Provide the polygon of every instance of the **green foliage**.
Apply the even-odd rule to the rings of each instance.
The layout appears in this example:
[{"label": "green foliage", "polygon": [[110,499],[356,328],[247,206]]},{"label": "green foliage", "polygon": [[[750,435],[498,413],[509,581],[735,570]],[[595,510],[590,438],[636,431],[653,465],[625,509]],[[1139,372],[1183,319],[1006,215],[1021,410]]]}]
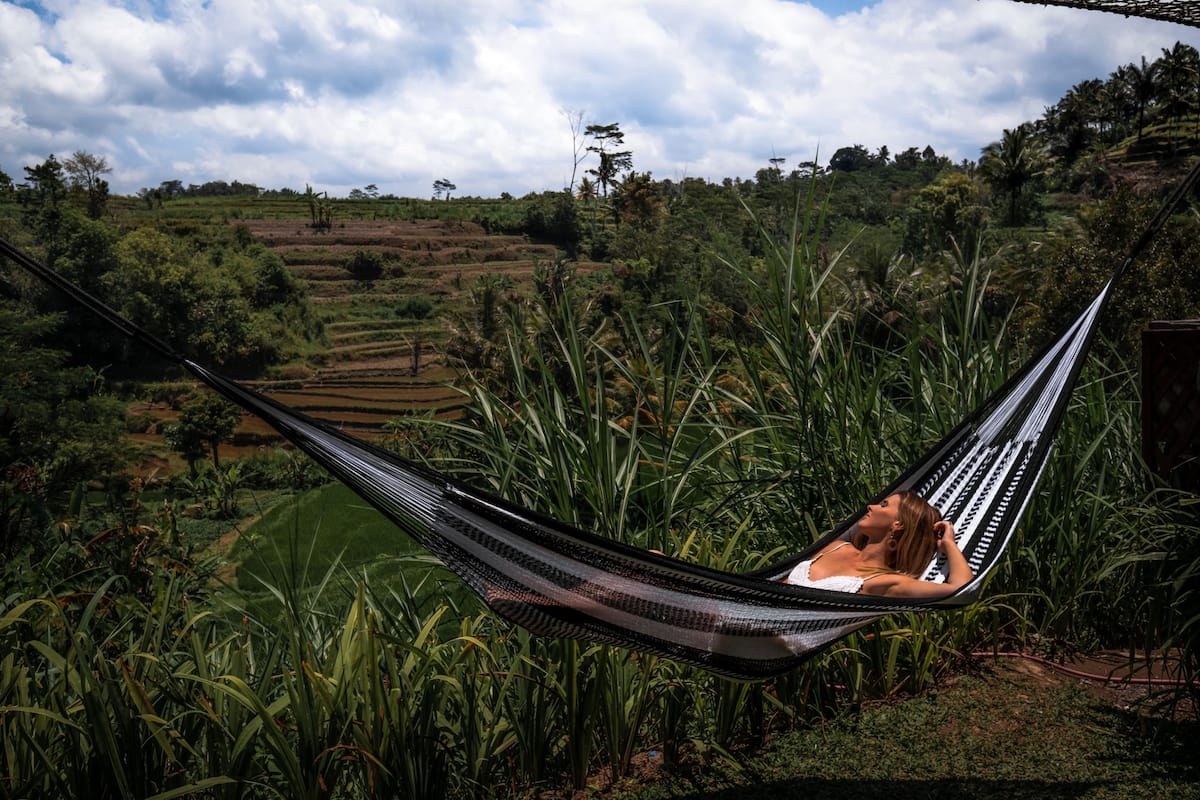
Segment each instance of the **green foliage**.
[{"label": "green foliage", "polygon": [[396,310],[397,315],[403,317],[418,320],[426,319],[432,314],[434,307],[433,301],[428,297],[421,295],[406,297]]},{"label": "green foliage", "polygon": [[211,456],[214,468],[220,472],[219,448],[221,443],[227,440],[241,422],[243,411],[214,393],[205,391],[196,395],[182,405],[177,422],[165,426],[164,438],[169,446],[185,457],[194,477],[196,473],[196,462],[207,453]]},{"label": "green foliage", "polygon": [[[1125,257],[1158,206],[1153,198],[1138,197],[1127,189],[1120,189],[1107,199],[1086,209],[1081,218],[1087,238],[1054,239],[1032,256],[1031,273],[1037,278],[1027,312],[1021,316],[1022,324],[1038,342],[1059,330],[1102,286]],[[1118,352],[1140,353],[1140,334],[1149,321],[1159,319],[1188,319],[1200,316],[1200,237],[1200,224],[1194,216],[1183,216],[1172,219],[1126,272],[1101,322],[1101,331]]]},{"label": "green foliage", "polygon": [[564,192],[547,192],[537,196],[535,200],[526,206],[523,230],[530,236],[556,245],[573,258],[578,254],[580,241],[582,233],[575,202],[569,194]]},{"label": "green foliage", "polygon": [[[240,614],[219,614],[182,602],[183,591],[126,550],[113,551],[114,564],[130,556],[139,605],[117,602],[118,583],[86,596],[114,615],[58,619],[36,591],[0,617],[0,702],[20,710],[4,715],[6,742],[35,743],[7,755],[17,790],[70,792],[87,783],[113,793],[274,793],[297,797],[488,796],[517,785],[585,784],[599,765],[615,778],[630,773],[637,752],[660,748],[671,764],[686,750],[709,763],[737,764],[742,746],[873,699],[936,687],[957,654],[1012,637],[1037,646],[1123,643],[1125,630],[1186,631],[1178,616],[1191,608],[1165,584],[1192,572],[1148,570],[1137,557],[1150,538],[1169,530],[1172,552],[1186,558],[1195,527],[1182,513],[1151,513],[1140,499],[1141,475],[1126,455],[1137,433],[1129,382],[1114,374],[1087,380],[1024,529],[984,603],[957,614],[903,615],[848,638],[801,669],[768,684],[741,684],[607,646],[536,640],[487,613],[427,557],[415,555],[396,529],[339,486],[324,487],[267,513],[238,540]],[[1004,320],[988,316],[989,261],[975,251],[943,262],[942,271],[890,296],[907,334],[880,346],[861,337],[838,274],[846,251],[822,248],[825,208],[815,181],[782,238],[764,224],[756,258],[730,245],[721,273],[747,310],[725,340],[712,335],[705,307],[678,301],[661,316],[625,316],[619,330],[588,307],[564,264],[544,268],[530,300],[477,297],[490,310],[496,371],[476,374],[465,418],[412,423],[406,433],[436,467],[460,474],[517,502],[619,539],[726,570],[745,571],[801,546],[887,481],[1001,381],[1021,355],[1006,350]],[[1162,584],[1146,602],[1135,601],[1148,576]],[[16,646],[30,626],[39,632],[39,647]],[[101,539],[136,551],[142,536]]]},{"label": "green foliage", "polygon": [[378,251],[358,249],[347,259],[346,266],[347,271],[356,279],[366,281],[375,280],[382,276],[384,268],[384,263],[382,255]]},{"label": "green foliage", "polygon": [[[868,168],[877,164],[878,160],[869,153],[866,148],[861,145],[854,145],[838,149],[830,160],[829,167],[832,171],[851,172]],[[882,160],[886,163],[886,154]]]},{"label": "green foliage", "polygon": [[317,324],[308,309],[303,290],[275,255],[256,245],[245,251],[186,254],[175,241],[158,230],[142,228],[125,235],[116,245],[117,266],[102,277],[106,294],[118,298],[119,310],[155,335],[210,364],[230,366],[262,365],[276,360],[299,340],[318,335]]},{"label": "green foliage", "polygon": [[66,203],[67,190],[62,164],[51,154],[44,163],[25,168],[26,178],[19,186],[16,193],[21,212],[21,222],[37,244],[44,248],[46,265],[54,266],[61,251],[61,230],[70,211]]},{"label": "green foliage", "polygon": [[108,183],[102,176],[113,171],[103,156],[98,156],[77,149],[62,165],[69,179],[68,184],[72,191],[81,196],[89,219],[99,219],[106,213],[109,196]]},{"label": "green foliage", "polygon": [[292,449],[275,449],[273,450],[261,450],[251,455],[240,458],[238,463],[242,470],[242,478],[247,487],[261,489],[287,489],[295,491],[304,491],[328,483],[330,479],[326,472],[305,456]]},{"label": "green foliage", "polygon": [[47,521],[48,509],[79,481],[106,474],[125,461],[124,410],[118,402],[96,390],[103,385],[92,369],[66,366],[66,353],[46,347],[45,341],[53,335],[57,321],[47,317],[31,317],[0,304],[0,538],[0,555],[8,555],[28,541],[34,527]]},{"label": "green foliage", "polygon": [[1048,162],[1039,142],[1036,138],[1032,124],[1027,123],[1014,128],[1005,130],[1002,139],[985,147],[979,165],[979,172],[1005,199],[1005,224],[1012,226],[1023,224],[1035,216],[1038,197],[1036,182],[1048,169]]},{"label": "green foliage", "polygon": [[[253,278],[250,287],[254,308],[265,309],[291,304],[304,298],[304,290],[296,278],[278,255],[260,244],[249,243],[244,246],[244,256],[252,262],[249,273]],[[235,267],[236,272],[242,272]]]},{"label": "green foliage", "polygon": [[240,511],[239,496],[243,487],[245,468],[242,462],[235,462],[225,467],[216,464],[210,469],[201,471],[193,469],[190,477],[179,478],[179,484],[197,500],[196,508],[200,509],[206,517],[220,519],[231,519],[237,517]]},{"label": "green foliage", "polygon": [[982,203],[979,187],[969,176],[961,173],[950,173],[920,190],[909,206],[905,215],[903,247],[906,253],[919,257],[932,253],[937,254],[957,247],[965,252],[973,252],[982,235],[987,215]]}]

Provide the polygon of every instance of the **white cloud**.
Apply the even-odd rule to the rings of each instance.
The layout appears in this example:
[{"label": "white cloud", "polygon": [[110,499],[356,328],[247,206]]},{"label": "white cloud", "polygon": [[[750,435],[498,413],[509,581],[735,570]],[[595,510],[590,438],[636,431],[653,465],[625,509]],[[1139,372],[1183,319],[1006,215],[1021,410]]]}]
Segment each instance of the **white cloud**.
[{"label": "white cloud", "polygon": [[85,149],[110,158],[113,189],[126,193],[168,179],[249,181],[270,187],[313,185],[336,194],[370,183],[402,195],[428,195],[434,178],[449,177],[465,195],[560,188],[570,177],[572,144],[562,108],[584,109],[590,122],[620,122],[637,168],[660,176],[747,177],[777,154],[794,163],[850,144],[901,149],[929,144],[956,159],[973,157],[1005,128],[1036,117],[1077,81],[1106,75],[1121,64],[1154,57],[1177,40],[1200,46],[1200,31],[1164,23],[997,0],[882,0],[859,12],[831,17],[806,3],[781,0],[611,0],[605,4],[555,0],[508,0],[445,4],[430,1],[349,0],[338,5],[288,0],[191,0],[169,5],[166,14],[117,0],[57,0],[44,16],[0,1],[0,167],[14,176],[49,153]]}]

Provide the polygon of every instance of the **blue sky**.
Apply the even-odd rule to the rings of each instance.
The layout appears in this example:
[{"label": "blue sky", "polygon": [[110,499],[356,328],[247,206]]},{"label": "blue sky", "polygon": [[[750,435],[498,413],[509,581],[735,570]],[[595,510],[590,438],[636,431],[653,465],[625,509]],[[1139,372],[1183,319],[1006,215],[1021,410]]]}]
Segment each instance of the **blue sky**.
[{"label": "blue sky", "polygon": [[0,169],[19,180],[26,166],[81,149],[107,157],[112,190],[125,194],[166,181],[242,180],[270,188],[311,186],[338,196],[368,184],[403,196],[429,196],[434,179],[450,178],[461,193],[484,196],[562,188],[570,179],[573,150],[566,111],[582,111],[585,122],[620,123],[637,169],[661,178],[750,176],[775,155],[794,165],[851,144],[900,150],[928,145],[956,160],[973,159],[1006,128],[1037,117],[1070,87],[1182,41],[1200,47],[1200,30],[1166,23],[1002,0],[737,0],[456,0],[39,0],[0,0]]}]

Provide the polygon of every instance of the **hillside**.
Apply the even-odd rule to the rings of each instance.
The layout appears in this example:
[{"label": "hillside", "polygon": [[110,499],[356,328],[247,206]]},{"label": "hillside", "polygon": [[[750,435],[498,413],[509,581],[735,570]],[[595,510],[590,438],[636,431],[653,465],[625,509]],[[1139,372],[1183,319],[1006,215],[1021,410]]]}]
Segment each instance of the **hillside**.
[{"label": "hillside", "polygon": [[[536,243],[520,235],[489,234],[479,223],[459,220],[345,219],[327,230],[315,229],[297,214],[304,209],[292,203],[293,218],[271,218],[244,219],[255,201],[226,201],[227,224],[240,226],[281,257],[291,274],[302,280],[324,326],[325,340],[303,356],[273,368],[253,384],[277,400],[358,436],[378,435],[388,420],[412,413],[455,417],[464,397],[452,386],[460,375],[444,354],[452,319],[470,324],[475,314],[471,289],[487,279],[505,281],[517,292],[527,291],[534,268],[557,258],[555,246]],[[278,440],[278,435],[257,419],[246,417],[235,435],[230,455],[247,453]],[[159,424],[134,439],[159,451],[161,423],[175,420],[178,412],[165,403],[135,403],[130,413],[151,415]],[[356,255],[379,266],[379,277],[355,278],[349,265]],[[180,213],[169,207],[158,224],[179,226]],[[590,272],[600,265],[582,264],[579,269]]]}]

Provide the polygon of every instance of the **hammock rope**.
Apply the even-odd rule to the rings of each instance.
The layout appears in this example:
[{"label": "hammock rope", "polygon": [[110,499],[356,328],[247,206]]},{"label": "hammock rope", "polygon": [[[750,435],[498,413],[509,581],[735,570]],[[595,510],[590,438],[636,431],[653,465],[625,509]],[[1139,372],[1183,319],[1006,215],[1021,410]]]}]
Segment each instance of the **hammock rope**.
[{"label": "hammock rope", "polygon": [[[1108,283],[1065,332],[1006,381],[1004,385],[875,499],[913,488],[955,522],[960,546],[975,574],[969,585],[939,600],[902,600],[800,587],[780,583],[793,566],[836,538],[850,535],[858,516],[848,519],[805,551],[762,570],[745,574],[724,572],[666,557],[586,532],[508,502],[309,417],[197,363],[0,238],[0,254],[25,269],[265,422],[378,510],[451,569],[496,613],[538,635],[606,643],[660,655],[737,679],[762,679],[788,671],[832,642],[890,613],[958,607],[973,602],[1015,531],[1048,458],[1051,444],[1114,283],[1200,179],[1200,161],[1160,210]],[[936,557],[925,572],[926,580],[944,581],[944,566]]]},{"label": "hammock rope", "polygon": [[1125,16],[1136,16],[1197,27],[1200,27],[1200,4],[1193,0],[1014,0],[1030,4],[1050,5],[1121,14]]}]

